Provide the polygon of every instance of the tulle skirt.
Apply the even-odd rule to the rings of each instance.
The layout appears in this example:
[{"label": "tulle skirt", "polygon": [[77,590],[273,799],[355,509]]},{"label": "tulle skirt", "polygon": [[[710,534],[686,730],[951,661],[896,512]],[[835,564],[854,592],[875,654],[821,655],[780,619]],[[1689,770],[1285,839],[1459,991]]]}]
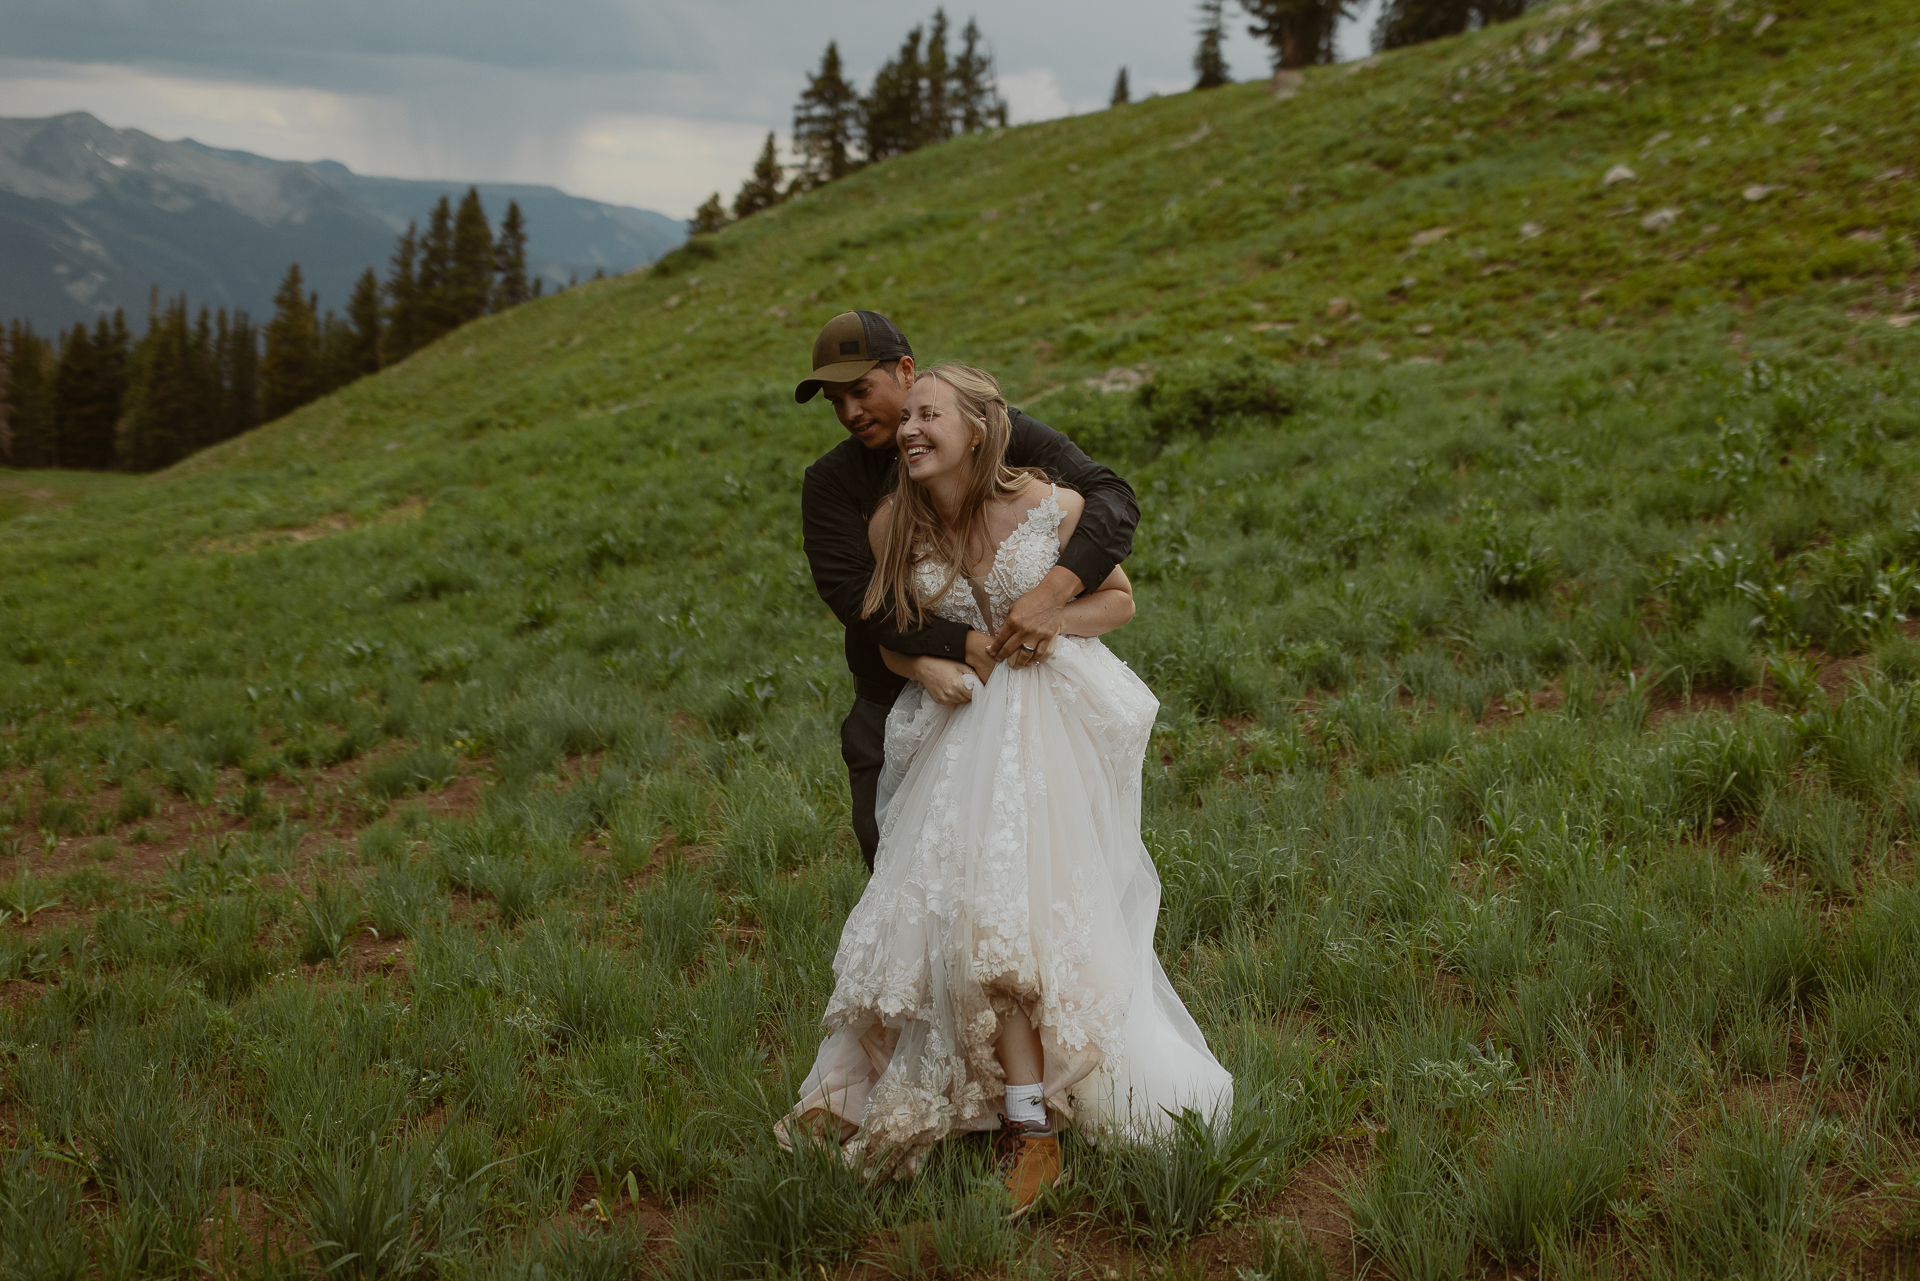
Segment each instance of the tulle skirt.
[{"label": "tulle skirt", "polygon": [[836,984],[823,1020],[828,1033],[781,1137],[797,1125],[857,1126],[847,1152],[854,1161],[901,1176],[917,1169],[930,1145],[953,1132],[997,1127],[1006,1084],[993,1050],[1001,1018],[1020,1009],[1039,1032],[1044,1052],[1043,1090],[1053,1120],[1091,1132],[1152,1130],[1183,1107],[1210,1113],[1231,1105],[1231,1080],[1175,993],[1152,947],[1161,886],[1140,836],[1140,769],[1159,704],[1145,684],[1098,640],[1063,638],[1053,659],[1019,670],[1002,665],[966,706],[942,708],[916,683],[903,690],[889,716],[879,810],[881,836],[873,877],[845,924],[834,965]]}]

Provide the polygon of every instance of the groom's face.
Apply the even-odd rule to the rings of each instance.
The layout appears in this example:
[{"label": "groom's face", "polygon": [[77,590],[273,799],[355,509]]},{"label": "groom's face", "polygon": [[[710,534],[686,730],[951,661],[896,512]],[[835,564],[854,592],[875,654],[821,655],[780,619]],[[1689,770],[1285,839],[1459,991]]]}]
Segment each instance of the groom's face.
[{"label": "groom's face", "polygon": [[866,448],[876,450],[891,448],[904,414],[906,399],[914,378],[911,357],[903,357],[894,367],[877,366],[858,379],[848,383],[822,383],[823,397],[832,405],[841,424]]}]

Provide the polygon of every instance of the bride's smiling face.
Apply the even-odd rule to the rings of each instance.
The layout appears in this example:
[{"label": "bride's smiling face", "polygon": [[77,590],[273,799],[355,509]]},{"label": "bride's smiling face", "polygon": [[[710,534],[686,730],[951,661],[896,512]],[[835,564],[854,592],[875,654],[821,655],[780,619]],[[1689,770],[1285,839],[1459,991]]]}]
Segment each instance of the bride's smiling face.
[{"label": "bride's smiling face", "polygon": [[976,433],[960,414],[955,390],[940,377],[917,378],[905,405],[904,418],[895,441],[910,480],[923,485],[968,468],[976,441]]}]

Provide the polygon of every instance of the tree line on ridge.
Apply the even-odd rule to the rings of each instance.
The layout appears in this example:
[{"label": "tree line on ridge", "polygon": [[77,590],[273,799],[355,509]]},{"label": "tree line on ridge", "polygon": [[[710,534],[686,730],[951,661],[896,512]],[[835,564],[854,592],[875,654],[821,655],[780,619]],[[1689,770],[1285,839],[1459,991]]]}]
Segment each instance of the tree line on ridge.
[{"label": "tree line on ridge", "polygon": [[371,266],[357,279],[343,314],[320,309],[319,297],[307,289],[298,262],[290,265],[276,293],[274,317],[262,328],[243,309],[192,307],[184,294],[167,301],[154,289],[145,333],[135,340],[121,309],[48,338],[20,319],[0,328],[0,467],[141,471],[161,469],[196,451],[279,417],[405,357],[469,321],[540,296],[544,283],[526,274],[526,218],[512,201],[495,234],[476,189],[470,188],[456,209],[444,195],[431,210],[424,232],[413,221],[398,239],[384,284]]},{"label": "tree line on ridge", "polygon": [[[969,18],[957,53],[948,51],[949,21],[942,7],[925,26],[913,26],[896,54],[878,69],[864,95],[846,75],[836,41],[831,40],[795,106],[791,142],[797,165],[782,165],[774,132],[769,132],[752,172],[729,207],[715,191],[687,223],[690,235],[706,235],[871,163],[1007,123],[1007,105],[998,92],[991,53],[974,19]],[[1274,71],[1333,63],[1338,25],[1355,14],[1358,0],[1235,0],[1249,21],[1248,33],[1268,45]],[[1529,0],[1386,0],[1371,37],[1376,51],[1416,44],[1520,16]],[[1200,0],[1195,90],[1233,83],[1223,50],[1227,31],[1226,0]],[[1126,66],[1117,73],[1109,105],[1120,108],[1133,100]]]}]

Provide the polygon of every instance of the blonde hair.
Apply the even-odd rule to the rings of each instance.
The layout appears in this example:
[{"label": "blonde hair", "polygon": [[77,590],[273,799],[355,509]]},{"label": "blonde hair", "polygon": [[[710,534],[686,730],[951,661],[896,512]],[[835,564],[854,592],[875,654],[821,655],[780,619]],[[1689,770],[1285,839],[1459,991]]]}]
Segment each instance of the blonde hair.
[{"label": "blonde hair", "polygon": [[990,501],[1018,496],[1043,477],[1035,469],[1007,467],[1005,460],[1011,437],[1008,405],[995,378],[981,369],[949,363],[918,372],[917,378],[936,378],[954,390],[959,415],[975,434],[970,476],[956,526],[950,527],[935,508],[925,489],[910,479],[903,463],[897,465],[890,523],[863,603],[862,618],[886,612],[902,627],[921,623],[925,606],[915,588],[915,568],[923,561],[932,561],[947,570],[944,580],[932,599],[938,599],[964,574],[970,546],[987,542],[986,507]]}]

